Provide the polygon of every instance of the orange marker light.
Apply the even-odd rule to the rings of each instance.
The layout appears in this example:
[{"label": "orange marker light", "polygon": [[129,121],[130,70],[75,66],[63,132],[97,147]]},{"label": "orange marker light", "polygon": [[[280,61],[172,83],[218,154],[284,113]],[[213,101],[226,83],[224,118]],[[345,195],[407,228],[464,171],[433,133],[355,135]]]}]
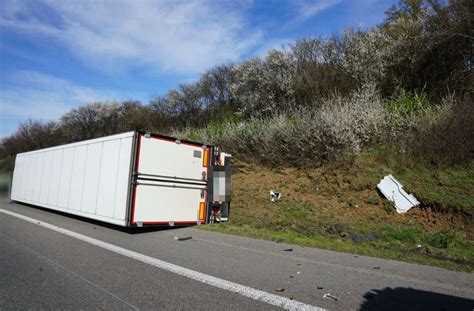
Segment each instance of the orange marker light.
[{"label": "orange marker light", "polygon": [[204,202],[200,202],[199,209],[199,218],[203,223],[205,219],[205,204]]},{"label": "orange marker light", "polygon": [[208,167],[209,157],[209,149],[205,149],[204,151],[203,158],[203,167]]}]

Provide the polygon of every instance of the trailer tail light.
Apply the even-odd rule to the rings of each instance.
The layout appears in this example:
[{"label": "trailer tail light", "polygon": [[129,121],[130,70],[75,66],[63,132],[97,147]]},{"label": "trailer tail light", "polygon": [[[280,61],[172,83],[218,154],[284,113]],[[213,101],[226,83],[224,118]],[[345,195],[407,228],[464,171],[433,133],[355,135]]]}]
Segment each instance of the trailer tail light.
[{"label": "trailer tail light", "polygon": [[205,221],[205,204],[204,202],[200,202],[199,209],[199,217],[200,221],[204,223]]},{"label": "trailer tail light", "polygon": [[208,149],[204,149],[203,160],[203,167],[208,167],[209,159],[209,149],[207,148]]}]

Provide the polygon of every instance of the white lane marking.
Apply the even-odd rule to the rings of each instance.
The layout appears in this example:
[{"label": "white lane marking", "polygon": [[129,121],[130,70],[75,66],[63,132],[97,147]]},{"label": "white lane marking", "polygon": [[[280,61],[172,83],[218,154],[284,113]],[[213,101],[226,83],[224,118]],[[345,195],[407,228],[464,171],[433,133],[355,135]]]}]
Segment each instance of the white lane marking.
[{"label": "white lane marking", "polygon": [[242,296],[289,310],[307,310],[324,311],[326,309],[306,304],[301,302],[253,288],[229,281],[186,268],[130,250],[96,239],[32,218],[6,210],[0,209],[0,212],[38,225],[91,244],[116,253],[148,264],[159,268],[212,286],[242,295]]}]

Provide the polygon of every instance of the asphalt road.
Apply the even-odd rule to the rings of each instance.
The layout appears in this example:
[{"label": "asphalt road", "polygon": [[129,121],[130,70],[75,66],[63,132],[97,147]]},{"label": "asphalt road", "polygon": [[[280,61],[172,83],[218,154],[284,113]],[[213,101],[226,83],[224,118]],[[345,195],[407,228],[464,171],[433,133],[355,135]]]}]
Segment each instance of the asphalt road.
[{"label": "asphalt road", "polygon": [[[162,230],[127,230],[80,218],[1,200],[0,208],[84,235],[135,252],[224,280],[233,282],[309,305],[334,310],[474,310],[474,274],[450,271],[438,268],[341,253],[203,231],[193,228]],[[115,309],[244,310],[280,309],[274,305],[234,292],[128,257],[0,211],[0,309]],[[322,297],[328,293],[336,297],[337,301]],[[193,238],[183,241],[174,240],[175,236]]]}]

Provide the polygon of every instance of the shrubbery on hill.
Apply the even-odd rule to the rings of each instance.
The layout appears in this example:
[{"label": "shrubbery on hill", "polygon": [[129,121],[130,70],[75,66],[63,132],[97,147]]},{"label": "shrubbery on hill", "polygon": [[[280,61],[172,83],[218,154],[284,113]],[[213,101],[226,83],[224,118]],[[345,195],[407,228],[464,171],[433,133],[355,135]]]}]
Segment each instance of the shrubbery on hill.
[{"label": "shrubbery on hill", "polygon": [[472,95],[474,91],[473,57],[474,33],[474,3],[469,0],[452,0],[447,3],[434,0],[403,0],[387,11],[385,21],[380,25],[369,30],[353,29],[325,38],[303,38],[285,46],[280,50],[270,50],[265,57],[257,57],[238,63],[218,66],[207,71],[194,83],[180,85],[163,96],[155,98],[145,105],[137,101],[91,103],[68,112],[57,122],[44,123],[29,121],[21,125],[15,134],[0,140],[0,168],[7,170],[12,168],[12,157],[20,152],[137,129],[177,135],[205,142],[222,144],[236,156],[250,155],[256,161],[274,165],[287,164],[299,166],[352,157],[364,148],[384,146],[406,157],[423,157],[432,162],[460,161],[473,158],[473,130]]}]

